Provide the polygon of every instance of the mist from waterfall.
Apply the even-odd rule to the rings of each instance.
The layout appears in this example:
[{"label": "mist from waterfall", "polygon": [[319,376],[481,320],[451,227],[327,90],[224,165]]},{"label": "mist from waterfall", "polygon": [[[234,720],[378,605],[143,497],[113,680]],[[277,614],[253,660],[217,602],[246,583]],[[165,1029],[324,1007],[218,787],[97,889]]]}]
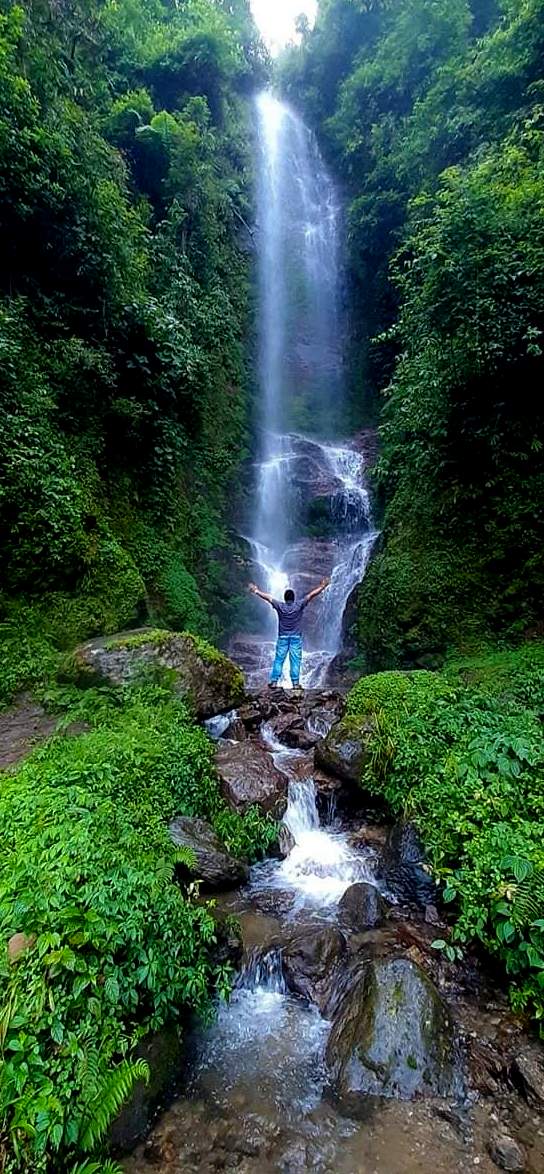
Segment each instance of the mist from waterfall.
[{"label": "mist from waterfall", "polygon": [[[342,642],[342,618],[349,595],[364,574],[373,543],[363,455],[356,445],[339,439],[347,433],[348,407],[343,361],[346,334],[343,307],[342,220],[340,199],[311,132],[290,108],[267,91],[256,98],[257,156],[257,236],[258,258],[259,420],[260,449],[256,469],[254,506],[249,535],[260,585],[280,597],[288,584],[299,594],[308,591],[325,575],[333,577],[330,589],[306,612],[304,683],[321,684]],[[262,611],[262,635],[271,639],[275,629],[275,617]]]}]

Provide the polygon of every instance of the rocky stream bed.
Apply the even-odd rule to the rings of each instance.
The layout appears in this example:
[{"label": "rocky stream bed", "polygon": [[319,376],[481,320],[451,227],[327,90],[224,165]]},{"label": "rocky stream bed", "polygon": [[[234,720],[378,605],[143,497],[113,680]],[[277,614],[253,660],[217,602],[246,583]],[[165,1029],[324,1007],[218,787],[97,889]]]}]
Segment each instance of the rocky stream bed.
[{"label": "rocky stream bed", "polygon": [[[448,933],[415,831],[410,825],[388,827],[374,810],[364,808],[364,796],[356,784],[361,747],[353,744],[341,719],[343,698],[334,692],[310,691],[300,700],[280,691],[257,696],[233,711],[207,723],[217,743],[217,763],[226,799],[239,811],[256,802],[282,820],[279,854],[251,868],[233,859],[203,820],[176,819],[170,829],[177,843],[193,846],[203,890],[214,895],[221,942],[238,969],[234,991],[212,1025],[191,1024],[186,1031],[182,1053],[163,1040],[153,1044],[168,1075],[123,1116],[114,1133],[118,1146],[132,1144],[147,1118],[155,1123],[122,1164],[127,1174],[201,1174],[224,1169],[246,1174],[316,1170],[328,1174],[456,1174],[476,1168],[487,1174],[497,1170],[544,1172],[544,1050],[510,1011],[501,983],[473,953],[452,966],[431,945]],[[241,940],[231,918],[238,919]]]}]

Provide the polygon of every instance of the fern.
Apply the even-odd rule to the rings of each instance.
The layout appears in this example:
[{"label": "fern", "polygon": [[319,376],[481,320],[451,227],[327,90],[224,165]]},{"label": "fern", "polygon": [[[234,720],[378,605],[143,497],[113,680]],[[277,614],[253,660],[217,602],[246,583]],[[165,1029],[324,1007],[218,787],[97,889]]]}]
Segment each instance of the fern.
[{"label": "fern", "polygon": [[149,1067],[146,1061],[140,1059],[135,1061],[124,1060],[112,1072],[108,1073],[95,1084],[95,1090],[91,1100],[85,1107],[82,1118],[79,1137],[79,1145],[84,1152],[92,1151],[104,1138],[111,1124],[130,1095],[135,1085],[139,1080],[149,1081]]},{"label": "fern", "polygon": [[94,1048],[84,1052],[79,1065],[79,1077],[81,1089],[81,1100],[83,1105],[86,1106],[94,1099],[100,1084],[100,1059],[98,1051]]},{"label": "fern", "polygon": [[527,926],[544,917],[544,870],[526,878],[516,887],[512,903],[512,919],[518,926]]},{"label": "fern", "polygon": [[186,846],[181,846],[176,848],[174,856],[174,863],[184,866],[191,870],[197,869],[197,859],[195,851],[191,848]]},{"label": "fern", "polygon": [[111,1160],[98,1161],[92,1160],[87,1160],[82,1163],[79,1163],[71,1168],[70,1174],[122,1174],[122,1169],[119,1164]]},{"label": "fern", "polygon": [[156,864],[154,870],[154,881],[161,888],[170,883],[173,879],[174,869],[176,865],[180,865],[191,871],[196,870],[197,864],[197,858],[193,849],[185,846],[181,846],[176,848],[173,854],[166,859]]}]

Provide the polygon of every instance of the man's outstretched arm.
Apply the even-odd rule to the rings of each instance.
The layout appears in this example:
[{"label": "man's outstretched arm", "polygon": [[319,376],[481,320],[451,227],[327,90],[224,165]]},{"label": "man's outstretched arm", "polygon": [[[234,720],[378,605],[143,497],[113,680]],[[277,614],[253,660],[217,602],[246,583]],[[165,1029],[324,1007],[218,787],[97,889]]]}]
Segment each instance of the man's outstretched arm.
[{"label": "man's outstretched arm", "polygon": [[319,585],[307,594],[306,599],[306,603],[308,603],[318,596],[330,585],[331,579],[329,578],[324,578]]},{"label": "man's outstretched arm", "polygon": [[256,584],[250,583],[248,586],[249,591],[260,598],[269,603],[272,604],[273,600],[273,596],[260,590]]}]

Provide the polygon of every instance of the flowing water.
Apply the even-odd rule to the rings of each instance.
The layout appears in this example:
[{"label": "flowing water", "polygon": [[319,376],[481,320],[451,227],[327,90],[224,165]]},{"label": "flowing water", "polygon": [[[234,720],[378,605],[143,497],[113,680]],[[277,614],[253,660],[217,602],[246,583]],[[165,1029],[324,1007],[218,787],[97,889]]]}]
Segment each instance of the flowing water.
[{"label": "flowing water", "polygon": [[289,917],[295,919],[303,910],[324,921],[336,918],[338,901],[349,886],[359,881],[375,882],[372,852],[352,849],[345,833],[334,822],[322,827],[317,808],[315,783],[312,776],[300,780],[295,773],[298,760],[305,758],[303,753],[288,749],[277,740],[266,724],[260,734],[271,751],[275,764],[288,778],[288,805],[283,821],[293,840],[293,845],[288,855],[279,865],[274,859],[255,866],[252,871],[249,889],[254,898],[263,893],[267,900],[273,891],[284,896],[281,907],[289,910]]},{"label": "flowing water", "polygon": [[[341,241],[342,219],[339,198],[311,133],[293,111],[267,92],[257,98],[258,204],[260,451],[255,470],[254,502],[247,533],[259,586],[280,599],[288,585],[300,596],[328,575],[332,586],[306,612],[303,682],[306,686],[322,685],[342,643],[342,621],[348,598],[364,575],[375,539],[365,478],[365,454],[359,444],[334,439],[346,433],[349,417],[343,357],[345,350],[344,287]],[[231,650],[247,670],[250,685],[261,685],[269,669],[277,620],[273,612],[261,603],[253,640],[236,640]]]},{"label": "flowing water", "polygon": [[[321,826],[312,777],[297,779],[297,767],[304,755],[280,744],[266,725],[261,733],[277,764],[289,777],[289,800],[284,820],[295,841],[288,858],[255,865],[247,888],[225,898],[223,909],[240,915],[246,944],[244,960],[228,1004],[221,1005],[212,1027],[198,1029],[185,1042],[189,1061],[180,1096],[165,1114],[148,1141],[123,1165],[128,1174],[144,1174],[153,1169],[165,1174],[210,1174],[217,1170],[236,1170],[241,1174],[400,1174],[464,1174],[476,1156],[481,1174],[492,1174],[494,1167],[467,1131],[464,1137],[456,1126],[452,1110],[427,1101],[410,1102],[372,1097],[340,1105],[331,1093],[325,1055],[331,1024],[315,1005],[292,993],[285,979],[282,941],[289,942],[289,932],[320,932],[338,918],[338,900],[349,885],[360,878],[373,881],[373,855],[353,850],[340,826]],[[337,976],[341,998],[344,971]]]}]

